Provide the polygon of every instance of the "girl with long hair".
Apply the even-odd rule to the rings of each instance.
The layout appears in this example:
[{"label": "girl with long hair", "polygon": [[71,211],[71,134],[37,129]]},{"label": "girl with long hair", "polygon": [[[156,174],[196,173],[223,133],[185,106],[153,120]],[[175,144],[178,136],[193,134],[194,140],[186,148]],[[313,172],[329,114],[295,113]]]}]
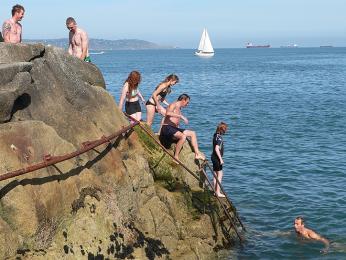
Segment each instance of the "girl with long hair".
[{"label": "girl with long hair", "polygon": [[134,118],[139,121],[141,120],[141,107],[139,102],[139,98],[141,99],[144,104],[145,100],[142,95],[140,91],[139,92],[138,87],[141,81],[141,76],[139,72],[137,71],[132,71],[128,76],[128,77],[125,81],[122,90],[122,92],[119,103],[119,109],[121,109],[122,110],[124,102],[126,99],[125,106],[125,111],[126,113]]},{"label": "girl with long hair", "polygon": [[179,80],[178,76],[174,74],[171,74],[165,78],[165,80],[160,83],[155,89],[155,90],[152,95],[146,103],[147,115],[147,123],[150,127],[152,125],[154,118],[155,112],[157,112],[163,115],[164,116],[166,112],[166,110],[161,104],[161,102],[166,105],[168,106],[169,104],[166,100],[166,98],[167,94],[171,93],[171,89],[175,84],[179,82]]}]

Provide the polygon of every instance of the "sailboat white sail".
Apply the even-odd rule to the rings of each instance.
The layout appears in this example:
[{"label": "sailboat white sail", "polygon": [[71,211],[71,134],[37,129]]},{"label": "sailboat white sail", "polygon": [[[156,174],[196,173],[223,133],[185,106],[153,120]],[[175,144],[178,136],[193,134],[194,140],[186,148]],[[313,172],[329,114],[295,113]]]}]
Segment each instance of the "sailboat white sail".
[{"label": "sailboat white sail", "polygon": [[214,54],[214,50],[211,43],[207,30],[207,29],[204,28],[200,41],[197,52],[195,52],[195,55],[203,57],[212,57]]}]

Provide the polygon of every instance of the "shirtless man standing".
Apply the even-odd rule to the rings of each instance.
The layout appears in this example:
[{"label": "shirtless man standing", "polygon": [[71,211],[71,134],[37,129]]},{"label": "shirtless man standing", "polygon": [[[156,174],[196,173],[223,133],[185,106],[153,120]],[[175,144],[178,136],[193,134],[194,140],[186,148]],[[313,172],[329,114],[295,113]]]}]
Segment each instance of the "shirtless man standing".
[{"label": "shirtless man standing", "polygon": [[4,22],[2,28],[2,34],[4,42],[9,43],[20,43],[22,40],[22,27],[20,23],[18,22],[22,20],[24,16],[25,10],[23,6],[17,4],[17,5],[13,6],[12,9],[12,18],[9,19]]},{"label": "shirtless man standing", "polygon": [[298,235],[300,235],[305,238],[319,241],[323,242],[325,245],[325,247],[321,252],[325,253],[328,252],[330,243],[327,239],[321,236],[312,230],[304,227],[304,219],[301,217],[296,217],[294,223],[295,230]]},{"label": "shirtless man standing", "polygon": [[165,118],[163,124],[160,135],[160,140],[163,139],[166,141],[172,142],[177,141],[174,157],[179,161],[179,154],[185,141],[187,137],[191,137],[191,143],[194,150],[195,155],[195,159],[205,160],[205,157],[199,152],[196,134],[194,131],[178,128],[180,120],[181,118],[185,124],[189,124],[187,118],[183,116],[181,112],[181,108],[185,107],[189,104],[190,98],[187,94],[183,94],[178,97],[178,100],[172,103],[167,107],[166,112]]},{"label": "shirtless man standing", "polygon": [[69,54],[70,54],[83,60],[87,62],[91,62],[89,55],[88,48],[89,41],[88,38],[87,33],[83,30],[77,27],[77,24],[74,18],[70,17],[68,17],[66,21],[66,24],[67,28],[70,32],[69,33],[69,46],[68,50]]}]

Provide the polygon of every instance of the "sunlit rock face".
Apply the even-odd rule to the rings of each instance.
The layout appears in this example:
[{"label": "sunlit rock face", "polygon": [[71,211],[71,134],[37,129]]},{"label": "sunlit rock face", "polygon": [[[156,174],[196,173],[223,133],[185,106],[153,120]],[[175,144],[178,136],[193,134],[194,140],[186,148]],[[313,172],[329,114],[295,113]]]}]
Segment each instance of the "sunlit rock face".
[{"label": "sunlit rock face", "polygon": [[[0,182],[0,259],[11,257],[25,259],[84,259],[88,257],[98,259],[164,259],[168,258],[191,259],[211,259],[217,256],[216,250],[223,247],[222,231],[213,225],[211,216],[196,207],[193,200],[193,193],[201,193],[200,183],[166,158],[158,163],[160,150],[151,150],[137,131],[132,131],[77,157],[40,170]],[[82,143],[99,139],[104,136],[108,136],[129,124],[106,89],[102,74],[96,66],[71,56],[61,49],[39,44],[30,45],[0,43],[0,174],[30,166],[42,162],[45,155],[58,156],[74,152],[82,147]],[[199,166],[195,164],[190,146],[186,143],[181,155],[190,168],[197,172]],[[163,172],[166,179],[159,178]]]}]

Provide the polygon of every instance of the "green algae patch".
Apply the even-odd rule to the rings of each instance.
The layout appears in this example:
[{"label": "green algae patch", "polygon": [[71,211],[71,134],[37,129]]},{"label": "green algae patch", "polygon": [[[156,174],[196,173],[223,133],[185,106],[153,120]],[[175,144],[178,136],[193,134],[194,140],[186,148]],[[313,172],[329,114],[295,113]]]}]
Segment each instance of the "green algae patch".
[{"label": "green algae patch", "polygon": [[[134,129],[134,130],[137,134],[141,142],[144,146],[150,153],[155,152],[160,152],[161,150],[161,149],[155,141],[139,126],[135,126]],[[151,129],[146,125],[143,126],[149,131],[151,131]],[[152,134],[154,134],[153,132]]]}]

